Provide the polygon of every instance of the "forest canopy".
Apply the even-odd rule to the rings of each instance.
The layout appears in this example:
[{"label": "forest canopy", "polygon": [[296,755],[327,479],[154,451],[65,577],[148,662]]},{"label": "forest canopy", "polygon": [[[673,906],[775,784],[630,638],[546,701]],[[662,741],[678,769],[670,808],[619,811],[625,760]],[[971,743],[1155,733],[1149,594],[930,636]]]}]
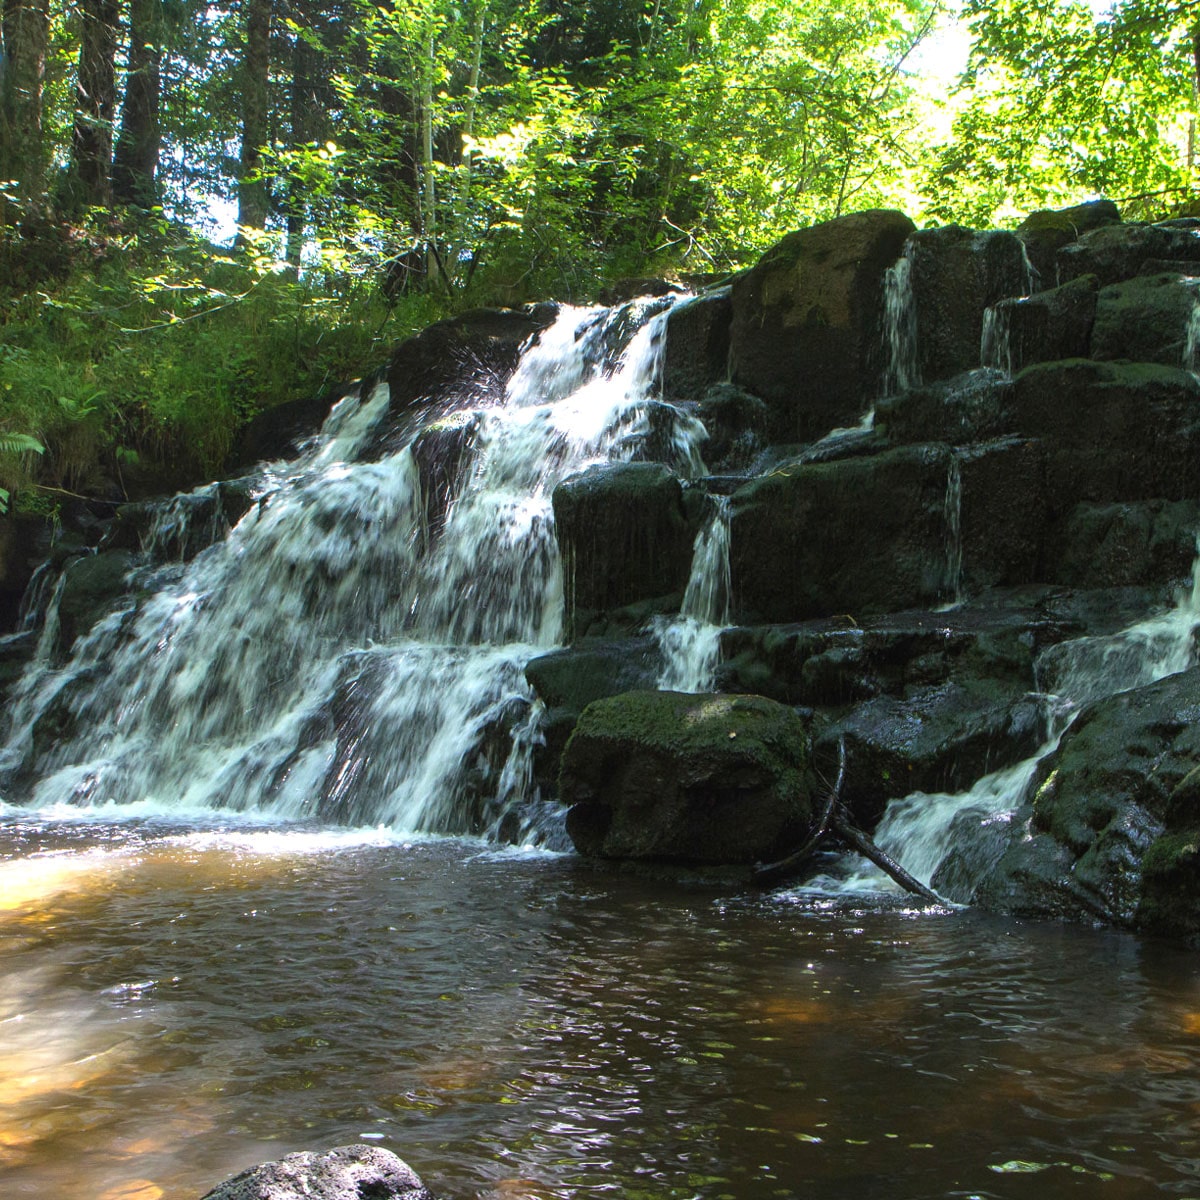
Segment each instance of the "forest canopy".
[{"label": "forest canopy", "polygon": [[[86,465],[100,455],[130,470],[147,458],[211,470],[227,453],[234,428],[259,406],[325,385],[418,324],[468,304],[591,297],[607,279],[660,273],[718,276],[748,264],[785,231],[858,208],[896,206],[923,223],[1010,223],[1032,209],[1109,195],[1131,216],[1188,213],[1195,194],[1200,1],[965,0],[960,11],[931,0],[451,0],[3,0],[0,69],[0,399],[0,483],[21,481],[13,456],[63,490],[88,489]],[[966,35],[970,53],[954,75],[934,69],[937,49],[952,30]],[[25,438],[54,452],[40,461]],[[216,218],[229,230],[214,246]]]}]

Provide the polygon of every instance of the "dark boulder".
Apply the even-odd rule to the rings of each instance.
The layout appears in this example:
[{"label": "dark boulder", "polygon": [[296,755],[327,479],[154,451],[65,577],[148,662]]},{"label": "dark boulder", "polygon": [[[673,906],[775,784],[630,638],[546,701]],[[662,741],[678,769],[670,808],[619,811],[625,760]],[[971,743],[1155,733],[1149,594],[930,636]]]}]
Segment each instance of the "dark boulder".
[{"label": "dark boulder", "polygon": [[910,240],[911,282],[916,314],[919,373],[925,383],[945,379],[980,365],[984,312],[1003,299],[1025,295],[1030,289],[1030,280],[1022,243],[1014,234],[1001,231],[978,232],[955,225],[916,232]]},{"label": "dark boulder", "polygon": [[735,620],[746,623],[777,623],[845,613],[857,618],[871,613],[896,611],[936,600],[953,592],[948,551],[947,492],[953,455],[944,445],[903,446],[880,454],[825,463],[784,465],[744,486],[731,497],[731,571]]},{"label": "dark boulder", "polygon": [[1072,587],[1107,588],[1171,582],[1187,576],[1196,553],[1196,536],[1200,526],[1200,500],[1173,501],[1154,500],[1135,503],[1079,504],[1050,529],[1044,552],[1047,578]]},{"label": "dark boulder", "polygon": [[130,574],[137,565],[137,557],[128,551],[114,550],[79,557],[67,567],[58,609],[60,628],[59,644],[68,649],[77,637],[89,631],[99,619],[115,609],[128,592]]},{"label": "dark boulder", "polygon": [[1024,244],[1031,264],[1038,274],[1040,288],[1053,288],[1057,285],[1056,260],[1057,252],[1092,229],[1120,223],[1120,213],[1115,203],[1109,200],[1101,199],[1059,210],[1040,210],[1029,215],[1016,229],[1016,234]]},{"label": "dark boulder", "polygon": [[1200,382],[1187,370],[1151,364],[1105,363],[1071,360],[1030,366],[1016,378],[1009,403],[1014,432],[1040,438],[1046,446],[1046,490],[1054,514],[1066,513],[1081,501],[1104,502],[1151,499],[1191,499],[1200,497]]},{"label": "dark boulder", "polygon": [[541,728],[544,743],[535,756],[535,770],[544,791],[550,795],[556,788],[558,767],[566,742],[584,709],[593,701],[631,691],[653,689],[663,669],[662,654],[657,642],[650,637],[606,640],[591,639],[580,645],[552,651],[531,660],[525,667],[526,679],[546,708]]},{"label": "dark boulder", "polygon": [[458,412],[428,426],[413,440],[412,451],[420,482],[424,537],[427,543],[435,540],[443,530],[449,510],[465,479],[480,428],[479,414],[471,412]]},{"label": "dark boulder", "polygon": [[1010,842],[977,888],[976,899],[991,909],[1026,915],[1095,919],[1194,936],[1200,935],[1200,914],[1194,889],[1195,836],[1200,827],[1200,813],[1193,802],[1195,789],[1183,784],[1200,762],[1200,668],[1193,669],[1093,704],[1080,715],[1055,751],[1040,762],[1022,809],[1014,820]]},{"label": "dark boulder", "polygon": [[382,458],[403,448],[416,432],[416,420],[434,418],[462,408],[485,407],[500,401],[525,343],[555,320],[557,305],[546,304],[515,309],[478,309],[435,324],[397,346],[382,374],[390,390],[388,410],[359,454],[363,460]]},{"label": "dark boulder", "polygon": [[952,682],[914,689],[903,697],[880,697],[857,706],[847,717],[831,724],[822,733],[817,749],[845,745],[846,767],[841,798],[861,825],[869,829],[878,822],[888,801],[918,791],[930,793],[963,791],[981,776],[1029,757],[1045,739],[1043,708],[1033,697],[1007,697],[1002,686],[980,682],[969,688]]},{"label": "dark boulder", "polygon": [[731,312],[730,289],[726,287],[676,304],[667,314],[662,373],[663,398],[671,403],[698,400],[711,385],[724,381],[728,378]]},{"label": "dark boulder", "polygon": [[1139,223],[1125,223],[1100,227],[1083,234],[1077,241],[1063,247],[1056,254],[1057,278],[1062,284],[1085,274],[1095,274],[1103,287],[1136,277],[1149,262],[1160,266],[1159,260],[1200,265],[1200,237],[1190,229]]},{"label": "dark boulder", "polygon": [[1122,359],[1184,367],[1190,325],[1197,303],[1197,284],[1173,273],[1139,277],[1103,288],[1098,296],[1091,340],[1091,357],[1101,360]]},{"label": "dark boulder", "polygon": [[677,610],[690,573],[694,540],[700,524],[704,496],[694,491],[686,493],[678,478],[664,465],[653,463],[611,463],[593,466],[559,484],[552,495],[556,532],[563,560],[569,638],[600,633],[604,628],[632,630],[652,612]]},{"label": "dark boulder", "polygon": [[[303,397],[273,405],[256,414],[238,432],[226,461],[226,469],[232,471],[247,468],[259,462],[295,457],[303,442],[316,434],[335,404],[344,397],[361,395],[364,387],[370,387],[373,380],[340,384],[309,397]],[[169,489],[160,486],[149,490],[150,495]]]},{"label": "dark boulder", "polygon": [[380,1147],[358,1144],[337,1148],[323,1153],[301,1152],[242,1171],[206,1193],[202,1200],[435,1200],[416,1173],[396,1155]]},{"label": "dark boulder", "polygon": [[962,445],[1001,435],[1007,428],[1007,396],[1012,383],[1001,371],[993,369],[975,369],[945,380],[913,388],[879,401],[876,406],[875,429],[885,433],[893,444],[924,442],[945,442],[951,445]]},{"label": "dark boulder", "polygon": [[805,722],[791,709],[761,697],[641,691],[596,701],[585,710],[565,750],[560,777],[560,798],[570,806],[566,828],[577,849],[586,855],[693,865],[747,864],[777,859],[801,842],[812,825],[815,781],[809,768],[809,738]]},{"label": "dark boulder", "polygon": [[970,687],[985,680],[1007,697],[1016,699],[1034,687],[1033,657],[1037,648],[1078,632],[1079,623],[1042,616],[1035,595],[997,596],[994,592],[987,603],[968,604],[941,613],[921,610],[865,618],[860,625],[846,616],[791,625],[764,625],[732,628],[722,636],[721,683],[728,690],[755,691],[785,703],[843,711],[847,706],[884,695],[901,698],[923,688],[954,682]]},{"label": "dark boulder", "polygon": [[708,389],[699,401],[698,414],[709,435],[704,447],[704,458],[710,470],[721,473],[734,473],[748,470],[768,444],[769,409],[763,400],[731,384],[721,382]]},{"label": "dark boulder", "polygon": [[1026,297],[1003,300],[992,309],[991,346],[985,346],[985,360],[1011,375],[1033,363],[1088,356],[1096,317],[1098,284],[1094,275],[1084,275],[1061,286]]},{"label": "dark boulder", "polygon": [[840,218],[790,234],[765,254],[756,266],[733,279],[731,291],[730,380],[764,399],[770,407],[770,440],[782,443],[809,442],[831,429],[856,423],[878,394],[882,372],[879,351],[882,329],[884,272],[896,261],[914,225],[903,213],[875,210]]}]

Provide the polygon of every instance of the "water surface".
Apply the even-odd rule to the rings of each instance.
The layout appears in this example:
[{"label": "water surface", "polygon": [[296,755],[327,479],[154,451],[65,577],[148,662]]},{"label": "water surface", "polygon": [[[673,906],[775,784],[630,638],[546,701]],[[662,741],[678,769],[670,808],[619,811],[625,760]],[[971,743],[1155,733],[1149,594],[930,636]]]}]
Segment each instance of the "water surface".
[{"label": "water surface", "polygon": [[870,899],[728,895],[596,870],[569,856],[490,850],[471,842],[270,826],[50,819],[9,809],[0,820],[0,1195],[96,1200],[191,1200],[238,1168],[291,1151],[369,1139],[406,1157],[442,1197],[653,1198],[890,1197],[1200,1196],[1200,975],[1193,952],[1112,932],[1005,921],[962,910],[923,911]]}]

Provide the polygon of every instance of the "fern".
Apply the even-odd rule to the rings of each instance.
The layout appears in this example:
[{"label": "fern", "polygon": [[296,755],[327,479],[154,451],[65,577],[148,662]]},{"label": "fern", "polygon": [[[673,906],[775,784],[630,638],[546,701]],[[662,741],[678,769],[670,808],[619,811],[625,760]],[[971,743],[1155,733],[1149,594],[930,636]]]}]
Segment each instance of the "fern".
[{"label": "fern", "polygon": [[22,433],[10,433],[0,432],[0,453],[7,454],[16,454],[25,452],[44,453],[45,448],[40,441],[30,435]]}]

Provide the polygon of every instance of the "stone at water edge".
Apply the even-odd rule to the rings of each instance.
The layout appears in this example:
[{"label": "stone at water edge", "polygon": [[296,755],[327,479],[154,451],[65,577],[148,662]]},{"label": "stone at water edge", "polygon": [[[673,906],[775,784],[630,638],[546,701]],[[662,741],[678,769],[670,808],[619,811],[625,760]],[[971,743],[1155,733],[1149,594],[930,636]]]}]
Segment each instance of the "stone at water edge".
[{"label": "stone at water edge", "polygon": [[380,1147],[356,1144],[336,1148],[323,1153],[300,1152],[246,1170],[228,1179],[206,1194],[201,1200],[436,1200],[414,1171],[396,1155]]},{"label": "stone at water edge", "polygon": [[810,832],[817,782],[809,764],[809,735],[806,723],[793,709],[758,696],[637,691],[595,701],[585,709],[564,752],[560,775],[560,799],[569,806],[567,830],[578,851],[586,855],[697,866],[736,865],[775,860],[797,847]]}]

